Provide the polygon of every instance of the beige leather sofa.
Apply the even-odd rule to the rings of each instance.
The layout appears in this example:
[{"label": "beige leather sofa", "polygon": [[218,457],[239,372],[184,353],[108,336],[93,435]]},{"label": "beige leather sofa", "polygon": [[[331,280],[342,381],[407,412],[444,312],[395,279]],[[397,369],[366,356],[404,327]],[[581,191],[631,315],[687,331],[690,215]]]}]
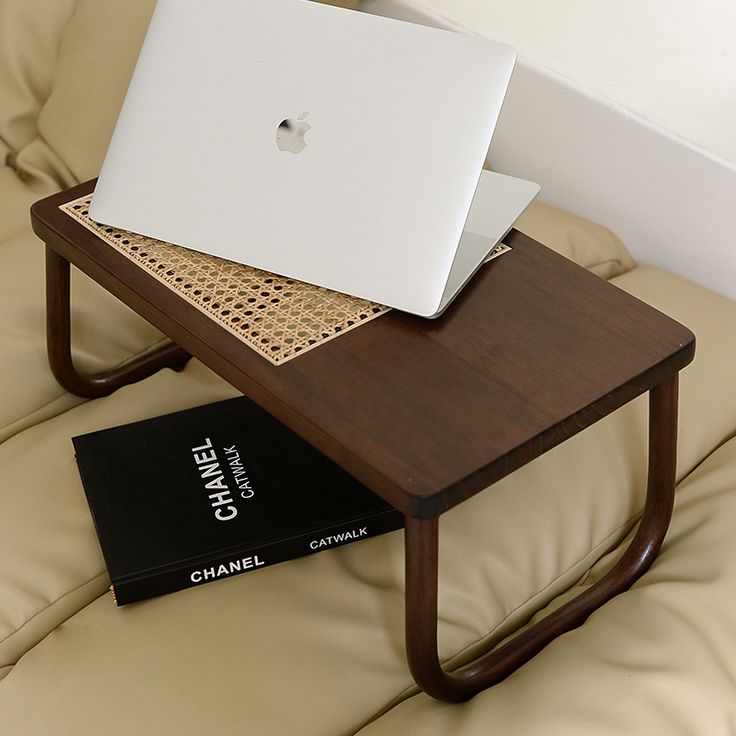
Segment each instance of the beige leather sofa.
[{"label": "beige leather sofa", "polygon": [[[659,559],[633,589],[604,606],[580,628],[560,638],[507,680],[463,705],[439,704],[413,688],[403,652],[403,548],[399,532],[117,610],[107,590],[109,584],[76,469],[70,436],[235,395],[235,391],[195,360],[179,374],[166,370],[101,400],[83,401],[64,392],[47,371],[44,342],[43,247],[29,230],[29,203],[61,187],[96,176],[150,12],[153,0],[0,0],[0,609],[0,735],[312,734],[318,736],[413,734],[618,734],[723,736],[736,733],[736,499],[736,304],[679,277],[634,264],[621,243],[608,230],[537,204],[519,226],[530,234],[688,325],[698,337],[697,359],[682,373],[677,497],[673,523]],[[598,579],[615,560],[641,509],[645,485],[646,402],[638,400],[442,517],[440,651],[450,665],[467,661],[481,648],[492,646]],[[120,363],[158,343],[159,333],[78,273],[73,283],[75,359],[90,370]]]}]

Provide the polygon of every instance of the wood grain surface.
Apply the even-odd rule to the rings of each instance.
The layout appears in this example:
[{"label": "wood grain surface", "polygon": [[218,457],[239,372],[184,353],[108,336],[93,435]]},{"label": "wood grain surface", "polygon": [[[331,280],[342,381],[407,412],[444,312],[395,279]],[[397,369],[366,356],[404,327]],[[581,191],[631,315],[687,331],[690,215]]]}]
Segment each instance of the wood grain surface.
[{"label": "wood grain surface", "polygon": [[[94,180],[36,203],[32,209],[33,228],[50,248],[81,269],[175,341],[410,517],[431,518],[454,506],[674,374],[693,359],[695,338],[687,328],[515,230],[505,240],[514,250],[484,266],[440,319],[429,320],[393,311],[280,367],[270,364],[196,308],[190,306],[57,207],[94,189]],[[240,222],[236,231],[247,232],[247,223]]]}]

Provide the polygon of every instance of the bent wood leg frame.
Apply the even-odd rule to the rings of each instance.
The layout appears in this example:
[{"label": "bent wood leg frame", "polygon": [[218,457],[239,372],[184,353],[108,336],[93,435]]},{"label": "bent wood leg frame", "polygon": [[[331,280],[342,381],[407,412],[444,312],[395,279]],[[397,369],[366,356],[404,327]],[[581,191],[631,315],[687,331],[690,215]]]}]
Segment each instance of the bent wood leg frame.
[{"label": "bent wood leg frame", "polygon": [[60,385],[74,394],[88,398],[94,398],[107,395],[124,385],[146,378],[164,367],[181,368],[191,356],[174,343],[168,343],[121,366],[100,373],[85,375],[79,372],[74,365],[71,353],[70,272],[70,262],[48,247],[46,251],[46,329],[48,358],[52,373]]},{"label": "bent wood leg frame", "polygon": [[675,484],[678,377],[677,373],[649,391],[649,441],[648,486],[644,511],[635,537],[615,567],[596,584],[501,647],[487,653],[478,660],[452,673],[445,672],[439,660],[437,645],[438,518],[424,519],[406,517],[405,532],[406,574],[406,642],[409,667],[418,685],[433,697],[452,702],[459,702],[500,681],[536,654],[555,637],[581,624],[591,612],[616,595],[624,591],[649,568],[660,548],[671,519]]}]

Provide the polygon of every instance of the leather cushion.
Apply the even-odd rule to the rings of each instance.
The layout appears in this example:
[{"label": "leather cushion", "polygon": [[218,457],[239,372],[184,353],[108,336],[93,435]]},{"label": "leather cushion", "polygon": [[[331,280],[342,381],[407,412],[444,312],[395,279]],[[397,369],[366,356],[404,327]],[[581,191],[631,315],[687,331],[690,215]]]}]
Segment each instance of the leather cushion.
[{"label": "leather cushion", "polygon": [[515,224],[517,229],[604,278],[608,279],[623,274],[635,266],[634,261],[619,238],[608,228],[546,204],[541,201],[534,201],[522,214]]},{"label": "leather cushion", "polygon": [[4,143],[7,152],[16,153],[36,138],[38,115],[51,90],[60,37],[74,10],[75,0],[3,0],[0,4],[0,109],[0,144]]},{"label": "leather cushion", "polygon": [[[449,706],[432,702],[425,694],[412,697],[362,730],[359,736],[383,736],[398,734],[485,736],[490,730],[522,736],[566,736],[573,734],[664,736],[688,736],[692,734],[733,734],[736,692],[736,629],[733,625],[736,582],[736,537],[733,533],[733,521],[736,516],[736,440],[730,441],[711,455],[678,488],[673,521],[657,561],[636,585],[595,612],[582,627],[564,635],[504,682],[480,694],[466,704]],[[550,610],[603,576],[619,553],[615,552],[600,562],[565,598],[553,601]]]},{"label": "leather cushion", "polygon": [[29,226],[28,208],[33,201],[54,190],[54,184],[46,174],[36,171],[39,160],[37,148],[46,148],[39,139],[37,126],[39,113],[51,90],[60,37],[73,12],[74,0],[3,0],[0,5],[0,243]]},{"label": "leather cushion", "polygon": [[[5,317],[0,323],[0,341],[3,359],[0,368],[0,379],[3,389],[0,399],[0,441],[31,425],[79,403],[81,399],[70,395],[57,384],[49,369],[46,352],[45,336],[44,247],[31,232],[25,231],[0,246],[0,310]],[[72,335],[74,360],[82,371],[96,371],[116,365],[162,341],[161,334],[120,302],[79,271],[72,269]]]},{"label": "leather cushion", "polygon": [[76,434],[163,413],[236,395],[236,391],[198,364],[182,375],[164,369],[143,384],[119,390],[114,396],[88,402],[17,434],[0,445],[1,462],[7,463],[0,486],[0,503],[4,512],[0,517],[0,667],[10,664],[67,618],[106,590],[109,583],[78,475],[70,438]]}]

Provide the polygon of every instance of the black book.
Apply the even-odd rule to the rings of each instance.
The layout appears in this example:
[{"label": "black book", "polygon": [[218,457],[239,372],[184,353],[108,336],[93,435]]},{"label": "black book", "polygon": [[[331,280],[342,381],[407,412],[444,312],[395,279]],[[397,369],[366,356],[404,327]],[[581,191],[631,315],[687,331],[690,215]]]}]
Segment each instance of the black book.
[{"label": "black book", "polygon": [[244,396],[73,438],[78,466],[111,580],[114,598],[118,605],[221,579],[400,528],[404,516]]}]

